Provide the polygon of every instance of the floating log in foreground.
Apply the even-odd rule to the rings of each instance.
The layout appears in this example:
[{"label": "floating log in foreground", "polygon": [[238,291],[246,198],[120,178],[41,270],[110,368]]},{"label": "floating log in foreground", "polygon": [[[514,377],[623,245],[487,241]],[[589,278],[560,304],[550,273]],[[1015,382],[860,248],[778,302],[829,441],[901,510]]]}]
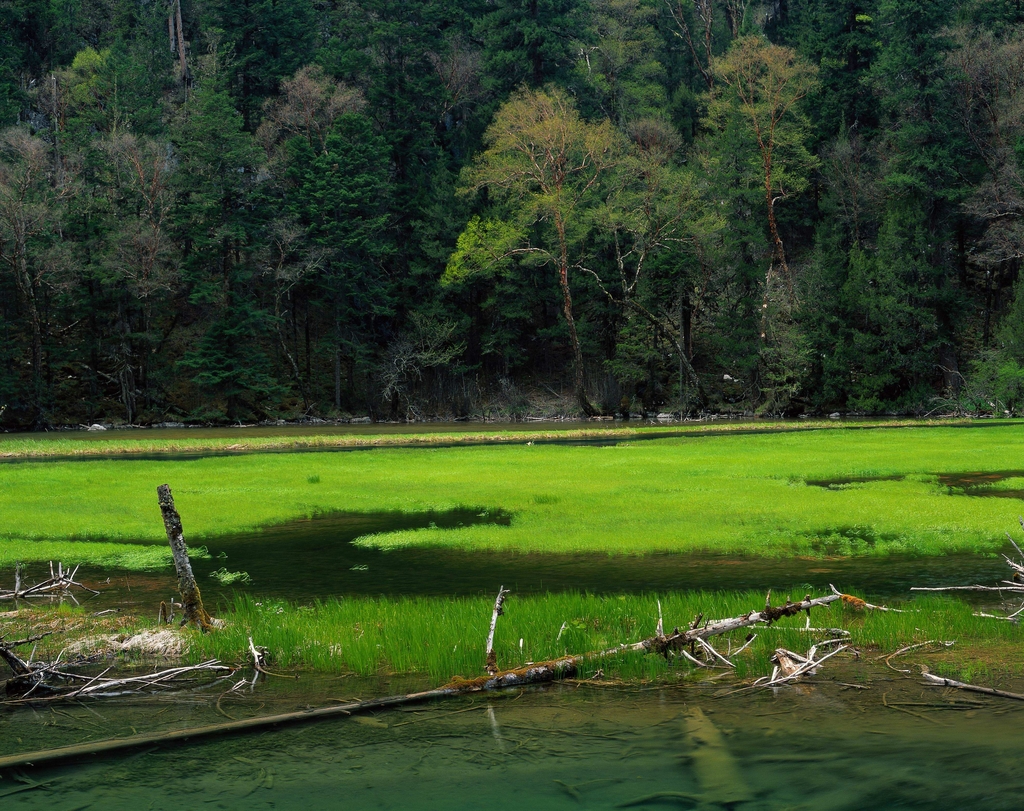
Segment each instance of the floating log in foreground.
[{"label": "floating log in foreground", "polygon": [[192,623],[205,632],[219,624],[204,608],[200,591],[193,573],[188,555],[180,517],[175,507],[173,498],[169,485],[164,484],[157,487],[158,500],[177,575],[178,588],[182,601],[184,618],[181,626]]},{"label": "floating log in foreground", "polygon": [[669,635],[660,634],[641,641],[587,654],[566,656],[474,679],[455,678],[444,686],[431,690],[302,711],[227,722],[203,727],[88,743],[0,758],[0,769],[80,759],[88,755],[103,754],[145,746],[168,744],[217,735],[229,734],[330,718],[345,717],[374,710],[499,689],[539,684],[574,676],[585,662],[632,652],[655,652],[667,655],[692,643],[756,624],[770,624],[783,617],[792,616],[817,606],[824,606],[841,599],[839,593],[773,607],[767,599],[764,608],[736,617],[711,622],[682,631],[676,629]]}]

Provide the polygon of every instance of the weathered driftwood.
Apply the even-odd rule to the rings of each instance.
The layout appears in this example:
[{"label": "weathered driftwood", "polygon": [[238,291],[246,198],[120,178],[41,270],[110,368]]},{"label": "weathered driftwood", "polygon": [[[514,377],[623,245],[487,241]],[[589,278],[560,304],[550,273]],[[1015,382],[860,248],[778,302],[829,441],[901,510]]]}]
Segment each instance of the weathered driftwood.
[{"label": "weathered driftwood", "polygon": [[838,594],[846,605],[856,608],[875,610],[884,612],[903,613],[902,609],[896,609],[885,606],[874,605],[860,598],[839,592],[834,585],[830,583],[830,587],[834,594]]},{"label": "weathered driftwood", "polygon": [[[61,665],[59,661],[52,663],[23,661],[6,647],[0,645],[0,655],[11,668],[15,676],[6,682],[6,693],[17,697],[0,703],[7,705],[29,702],[70,700],[123,689],[139,690],[166,687],[198,674],[214,673],[223,676],[233,674],[237,669],[223,665],[216,660],[209,660],[196,665],[173,667],[147,674],[118,678],[107,678],[110,667],[95,676],[84,675],[70,670],[76,663]],[[89,660],[82,660],[76,664],[85,664]]]},{"label": "weathered driftwood", "polygon": [[922,677],[930,684],[952,688],[960,689],[966,691],[1005,698],[1024,701],[1024,694],[1022,694],[974,685],[947,678],[936,676],[930,673],[926,667],[922,667]]},{"label": "weathered driftwood", "polygon": [[0,590],[0,600],[19,599],[48,596],[70,596],[74,599],[71,591],[73,586],[96,595],[100,593],[89,588],[74,579],[80,566],[76,566],[73,570],[63,568],[62,562],[58,561],[56,571],[52,561],[50,561],[50,577],[32,586],[22,588],[23,571],[21,564],[16,565],[15,576],[15,586],[13,591],[6,591]]},{"label": "weathered driftwood", "polygon": [[0,657],[12,671],[13,677],[2,684],[7,693],[16,692],[20,689],[31,689],[33,675],[40,666],[24,660],[14,653],[14,648],[36,642],[50,635],[50,632],[30,636],[20,640],[6,641],[0,638]]},{"label": "weathered driftwood", "polygon": [[911,587],[910,591],[919,592],[937,592],[960,591],[1014,592],[1024,593],[1024,584],[1015,584],[1007,581],[1003,581],[1007,585],[999,586],[971,585],[936,587]]},{"label": "weathered driftwood", "polygon": [[[995,586],[982,585],[978,584],[940,587],[912,587],[910,591],[925,592],[970,591],[995,592],[1024,593],[1024,562],[1017,562],[1004,554],[1003,558],[1011,569],[1012,575],[1010,580],[1001,580],[1001,585]],[[1006,533],[1007,539],[1024,561],[1024,553],[1010,535]],[[1024,529],[1024,517],[1020,517],[1019,521]]]},{"label": "weathered driftwood", "polygon": [[828,659],[849,647],[848,645],[842,645],[824,656],[816,658],[817,649],[822,645],[837,644],[843,640],[829,640],[811,647],[806,657],[788,650],[780,648],[774,652],[772,659],[775,666],[771,677],[763,677],[754,682],[753,686],[768,687],[773,687],[797,680],[805,675],[813,675],[822,664]]},{"label": "weathered driftwood", "polygon": [[488,673],[493,675],[498,672],[493,644],[497,620],[503,613],[503,605],[509,591],[500,586],[493,610],[486,645],[486,657],[485,668]]},{"label": "weathered driftwood", "polygon": [[176,571],[179,591],[182,601],[184,618],[181,626],[192,623],[205,632],[209,631],[216,623],[204,608],[201,594],[194,575],[188,555],[180,517],[175,507],[173,498],[169,485],[164,484],[157,487],[158,500]]}]

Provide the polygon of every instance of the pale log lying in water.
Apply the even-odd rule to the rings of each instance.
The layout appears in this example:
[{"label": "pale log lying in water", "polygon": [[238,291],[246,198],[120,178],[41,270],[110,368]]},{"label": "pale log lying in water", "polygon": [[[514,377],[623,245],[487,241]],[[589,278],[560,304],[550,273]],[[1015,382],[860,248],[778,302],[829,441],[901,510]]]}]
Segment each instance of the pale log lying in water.
[{"label": "pale log lying in water", "polygon": [[751,611],[741,616],[709,622],[702,626],[651,637],[638,642],[587,654],[567,656],[469,680],[457,678],[443,686],[432,690],[270,716],[239,720],[204,727],[90,743],[0,758],[0,769],[31,764],[50,763],[150,745],[171,743],[198,738],[336,717],[343,717],[371,711],[454,696],[548,682],[574,676],[585,661],[598,660],[628,652],[655,652],[665,654],[685,647],[692,643],[756,624],[770,624],[781,618],[829,604],[842,598],[839,593],[774,607],[767,601],[764,609]]}]

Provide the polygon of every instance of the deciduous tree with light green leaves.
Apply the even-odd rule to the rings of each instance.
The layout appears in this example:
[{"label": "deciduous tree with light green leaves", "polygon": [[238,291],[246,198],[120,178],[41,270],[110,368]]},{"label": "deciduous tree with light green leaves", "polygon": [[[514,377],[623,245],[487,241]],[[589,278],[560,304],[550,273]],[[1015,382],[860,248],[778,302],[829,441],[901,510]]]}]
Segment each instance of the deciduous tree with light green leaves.
[{"label": "deciduous tree with light green leaves", "polygon": [[791,49],[774,45],[758,34],[737,39],[725,55],[714,60],[712,66],[717,82],[709,95],[707,125],[712,131],[723,131],[731,127],[739,127],[747,137],[750,149],[747,158],[751,180],[756,177],[762,181],[768,234],[771,242],[771,257],[765,277],[761,335],[762,342],[767,339],[768,308],[779,282],[783,283],[787,296],[792,295],[792,280],[776,214],[777,203],[807,188],[809,174],[817,162],[806,147],[810,132],[810,123],[798,104],[816,85],[817,69]]},{"label": "deciduous tree with light green leaves", "polygon": [[805,190],[816,160],[807,147],[811,132],[810,123],[799,104],[816,86],[817,69],[791,49],[774,45],[761,35],[749,35],[736,40],[725,55],[712,61],[715,84],[709,92],[705,126],[712,132],[708,140],[712,171],[716,162],[733,164],[742,187],[750,190],[749,198],[732,188],[719,190],[722,198],[735,197],[742,209],[751,206],[756,195],[763,198],[769,264],[761,280],[756,373],[762,408],[773,413],[785,409],[790,399],[800,390],[807,363],[806,347],[792,320],[795,302],[793,279],[778,221],[777,204]]},{"label": "deciduous tree with light green leaves", "polygon": [[460,236],[445,271],[444,282],[451,284],[477,273],[508,268],[515,260],[537,262],[556,270],[562,297],[562,309],[570,340],[574,364],[574,394],[583,412],[592,417],[596,412],[587,395],[584,362],[573,309],[569,272],[583,267],[586,234],[592,223],[588,211],[601,203],[601,186],[624,155],[621,137],[608,120],[597,123],[583,121],[568,93],[550,86],[543,90],[520,89],[500,108],[484,137],[486,149],[463,173],[459,190],[466,195],[486,189],[494,204],[490,217],[474,217]]}]

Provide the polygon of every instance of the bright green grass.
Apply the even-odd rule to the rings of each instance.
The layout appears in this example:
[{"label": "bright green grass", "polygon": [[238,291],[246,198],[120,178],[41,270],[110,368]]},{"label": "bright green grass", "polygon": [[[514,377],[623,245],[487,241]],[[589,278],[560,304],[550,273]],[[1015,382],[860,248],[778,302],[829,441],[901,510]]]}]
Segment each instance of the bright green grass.
[{"label": "bright green grass", "polygon": [[[469,678],[481,675],[485,658],[485,641],[493,603],[492,598],[351,598],[304,606],[239,597],[224,615],[230,626],[214,633],[193,635],[189,657],[197,661],[212,657],[228,661],[246,660],[249,637],[268,648],[277,668],[300,667],[335,673],[374,674],[425,674],[435,686],[457,675]],[[654,635],[657,618],[657,598],[652,595],[629,595],[605,598],[572,592],[519,598],[512,595],[498,624],[495,647],[499,667],[511,668],[564,655],[599,651]],[[905,646],[929,640],[956,641],[951,649],[943,648],[937,669],[957,673],[987,671],[985,651],[998,650],[1004,667],[1019,671],[1024,660],[1012,651],[1020,648],[1024,630],[1011,623],[973,617],[971,607],[959,600],[931,597],[905,603],[906,613],[862,612],[837,603],[813,611],[812,624],[819,628],[844,628],[852,632],[850,643],[859,649],[891,653]],[[740,648],[751,630],[758,638],[737,660],[738,675],[770,673],[769,657],[777,646],[803,652],[824,636],[801,632],[805,617],[785,618],[771,628],[745,629],[712,641],[722,653]],[[660,596],[667,631],[688,624],[699,611],[708,619],[736,616],[763,605],[764,594],[749,592],[677,592]],[[600,668],[608,677],[629,679],[666,678],[688,674],[691,666],[647,654],[624,654],[588,664],[581,675],[587,676]]]},{"label": "bright green grass", "polygon": [[[982,428],[914,427],[658,439],[603,447],[531,445],[371,450],[345,453],[259,454],[174,461],[116,460],[18,462],[0,465],[0,559],[47,559],[55,554],[36,541],[161,541],[164,535],[154,493],[157,484],[171,483],[188,537],[196,545],[213,536],[337,510],[414,512],[465,507],[505,510],[513,514],[512,526],[484,525],[454,529],[431,528],[363,538],[361,543],[389,547],[415,544],[512,551],[643,553],[657,551],[703,551],[765,555],[941,553],[995,550],[1021,510],[1016,500],[952,495],[936,481],[934,473],[1024,469],[1024,424],[988,425]],[[804,480],[906,474],[906,480],[858,483],[835,490],[807,485]],[[65,560],[92,561],[93,547],[81,545],[79,554],[59,554]]]}]

